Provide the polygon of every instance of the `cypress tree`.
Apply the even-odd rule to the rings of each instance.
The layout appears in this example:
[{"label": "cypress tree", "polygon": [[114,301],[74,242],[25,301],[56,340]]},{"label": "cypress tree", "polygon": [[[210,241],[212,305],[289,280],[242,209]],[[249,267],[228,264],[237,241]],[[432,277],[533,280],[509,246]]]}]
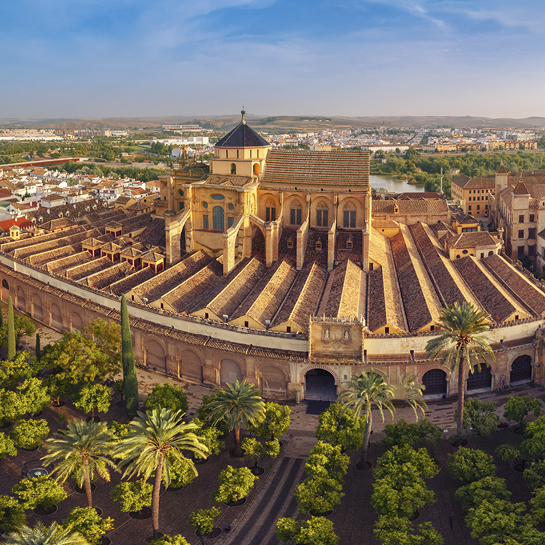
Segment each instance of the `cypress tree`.
[{"label": "cypress tree", "polygon": [[41,352],[40,337],[38,333],[36,335],[36,347],[35,351],[37,360],[40,361],[41,357]]},{"label": "cypress tree", "polygon": [[133,352],[132,341],[127,304],[124,294],[122,295],[121,302],[121,323],[122,345],[122,363],[124,386],[124,392],[126,404],[127,417],[134,418],[137,414],[139,402],[138,390],[138,386],[134,356]]},{"label": "cypress tree", "polygon": [[13,303],[10,295],[8,298],[8,314],[7,318],[8,326],[8,360],[12,360],[16,354],[16,340],[14,324],[14,316]]}]

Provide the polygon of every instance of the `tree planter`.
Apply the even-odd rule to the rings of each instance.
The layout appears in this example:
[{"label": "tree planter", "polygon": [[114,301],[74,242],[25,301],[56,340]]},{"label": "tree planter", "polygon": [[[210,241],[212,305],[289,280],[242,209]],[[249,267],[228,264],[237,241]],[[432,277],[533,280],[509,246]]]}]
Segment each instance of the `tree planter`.
[{"label": "tree planter", "polygon": [[330,516],[333,512],[333,510],[329,510],[324,512],[311,511],[310,514],[315,517],[326,517]]},{"label": "tree planter", "polygon": [[262,475],[264,472],[265,471],[264,468],[257,466],[253,466],[249,468],[253,475],[258,476]]},{"label": "tree planter", "polygon": [[[74,488],[75,492],[80,493],[86,493],[85,488],[79,487],[77,484]],[[97,486],[95,483],[91,483],[91,490],[92,492],[96,490]]]},{"label": "tree planter", "polygon": [[86,418],[86,422],[90,422],[92,421],[96,423],[100,422],[101,420],[99,416],[94,416],[96,417],[88,417]]},{"label": "tree planter", "polygon": [[371,469],[372,465],[370,462],[366,461],[366,462],[361,461],[356,464],[356,468],[359,470],[367,470]]},{"label": "tree planter", "polygon": [[237,458],[242,458],[244,457],[244,453],[240,452],[242,453],[236,454],[234,448],[229,451],[229,453],[230,457]]},{"label": "tree planter", "polygon": [[108,537],[104,536],[101,539],[101,545],[109,545],[111,544],[111,540]]},{"label": "tree planter", "polygon": [[[220,536],[222,532],[221,528],[217,527],[215,527],[212,531],[206,534],[203,536],[207,539],[212,539],[216,538]],[[196,537],[201,537],[201,534],[196,531],[195,532]]]},{"label": "tree planter", "polygon": [[166,534],[164,534],[160,532],[156,532],[156,534],[157,535],[146,538],[145,538],[144,542],[147,543],[157,540],[165,535]]},{"label": "tree planter", "polygon": [[241,499],[234,501],[229,502],[225,502],[225,505],[227,505],[230,507],[235,507],[243,505],[246,501],[246,498],[241,498]]},{"label": "tree planter", "polygon": [[51,515],[57,511],[57,506],[46,507],[42,505],[38,505],[33,511],[36,515],[43,516],[47,516]]},{"label": "tree planter", "polygon": [[96,507],[93,508],[99,516],[102,516],[103,512],[104,511],[100,508]]},{"label": "tree planter", "polygon": [[31,448],[27,448],[21,447],[21,451],[22,450],[30,452],[38,450],[40,448],[41,444]]},{"label": "tree planter", "polygon": [[527,460],[522,460],[522,461],[514,465],[513,468],[516,472],[522,473],[527,468],[526,461]]},{"label": "tree planter", "polygon": [[58,402],[52,404],[53,407],[58,408],[65,406],[65,402],[61,400],[56,401]]},{"label": "tree planter", "polygon": [[413,521],[419,518],[420,514],[421,513],[417,510],[415,510],[409,520],[412,522]]},{"label": "tree planter", "polygon": [[201,458],[197,459],[193,459],[193,463],[196,465],[203,465],[207,463],[208,462],[208,458]]},{"label": "tree planter", "polygon": [[130,517],[134,519],[141,520],[149,518],[152,516],[152,511],[150,507],[144,507],[139,511],[133,512],[129,512]]},{"label": "tree planter", "polygon": [[468,442],[467,439],[459,440],[459,439],[451,443],[451,447],[452,446],[456,448],[461,447],[459,446],[464,447],[466,446]]}]

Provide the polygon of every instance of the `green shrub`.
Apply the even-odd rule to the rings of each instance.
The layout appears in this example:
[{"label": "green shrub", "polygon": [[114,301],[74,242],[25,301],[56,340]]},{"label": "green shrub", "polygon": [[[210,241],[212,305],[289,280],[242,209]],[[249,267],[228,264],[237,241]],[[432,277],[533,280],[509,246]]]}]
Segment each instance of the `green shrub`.
[{"label": "green shrub", "polygon": [[494,476],[489,476],[482,479],[475,481],[456,490],[455,495],[456,500],[460,502],[463,509],[467,511],[480,505],[484,500],[493,501],[497,499],[510,501],[511,495],[505,484],[505,480]]},{"label": "green shrub", "polygon": [[452,477],[460,480],[466,483],[471,483],[482,479],[489,476],[495,476],[496,468],[492,457],[481,450],[471,449],[460,447],[457,452],[448,456],[447,461],[447,466]]},{"label": "green shrub", "polygon": [[207,510],[205,509],[200,509],[192,513],[189,518],[189,524],[194,527],[199,535],[204,535],[211,532],[214,528],[214,520],[220,515],[221,511],[216,507]]},{"label": "green shrub", "polygon": [[[191,483],[197,476],[196,470],[192,460],[184,458],[180,461],[172,456],[169,460],[170,470],[170,482],[169,486],[173,488],[181,488]],[[167,487],[167,477],[165,472],[162,473],[162,482],[165,487]]]},{"label": "green shrub", "polygon": [[25,508],[16,500],[18,499],[5,495],[0,496],[0,531],[3,533],[8,533],[17,531],[26,524]]},{"label": "green shrub", "polygon": [[188,407],[187,397],[181,388],[175,385],[168,383],[162,384],[157,384],[145,400],[145,406],[148,411],[155,409],[165,408],[171,410],[172,412],[181,411],[184,413],[187,411]]},{"label": "green shrub", "polygon": [[43,439],[47,437],[50,431],[49,427],[45,419],[40,419],[38,420],[25,420],[21,421],[14,426],[10,433],[10,437],[17,447],[30,450],[39,447],[42,443]]},{"label": "green shrub", "polygon": [[1,460],[8,456],[17,456],[17,450],[13,441],[7,436],[3,433],[0,433],[0,460]]},{"label": "green shrub", "polygon": [[226,503],[235,502],[247,497],[254,485],[254,481],[258,479],[248,468],[244,467],[236,469],[228,464],[227,468],[221,471],[219,476],[220,484],[214,496],[214,500],[219,503],[221,502]]},{"label": "green shrub", "polygon": [[114,488],[110,495],[114,501],[119,501],[121,512],[136,512],[140,511],[145,507],[149,507],[152,502],[152,494],[153,486],[142,479],[135,482],[122,482]]},{"label": "green shrub", "polygon": [[334,527],[331,521],[323,517],[311,517],[311,519],[302,521],[298,521],[288,518],[280,518],[277,523],[276,536],[278,540],[283,543],[290,541],[294,541],[297,545],[337,545],[339,541],[338,537],[334,532]]},{"label": "green shrub", "polygon": [[37,477],[30,477],[24,478],[11,489],[12,494],[18,496],[19,500],[25,509],[35,509],[38,505],[42,505],[47,508],[57,505],[61,501],[67,498],[67,494],[63,488],[56,480],[44,475]]},{"label": "green shrub", "polygon": [[111,517],[101,518],[93,507],[77,507],[71,511],[68,518],[61,524],[65,528],[70,528],[80,533],[86,538],[90,545],[99,545],[104,534],[113,528],[114,521]]}]

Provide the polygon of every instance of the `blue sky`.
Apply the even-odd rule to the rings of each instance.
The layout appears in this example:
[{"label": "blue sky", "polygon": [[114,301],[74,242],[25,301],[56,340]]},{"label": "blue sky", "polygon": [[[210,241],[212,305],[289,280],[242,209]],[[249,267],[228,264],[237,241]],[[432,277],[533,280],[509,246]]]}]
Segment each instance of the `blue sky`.
[{"label": "blue sky", "polygon": [[0,117],[84,117],[233,114],[245,103],[248,113],[276,115],[469,115],[499,117],[545,116],[545,2],[539,0],[338,0],[19,0],[0,2]]}]

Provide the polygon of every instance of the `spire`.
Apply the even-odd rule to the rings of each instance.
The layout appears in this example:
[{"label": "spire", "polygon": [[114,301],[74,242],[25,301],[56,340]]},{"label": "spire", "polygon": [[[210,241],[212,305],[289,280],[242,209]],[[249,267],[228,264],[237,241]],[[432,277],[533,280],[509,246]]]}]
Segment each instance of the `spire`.
[{"label": "spire", "polygon": [[245,117],[245,112],[246,114],[244,107],[244,106],[243,104],[243,108],[241,112],[242,116],[242,120],[241,122],[242,124],[246,124]]}]

